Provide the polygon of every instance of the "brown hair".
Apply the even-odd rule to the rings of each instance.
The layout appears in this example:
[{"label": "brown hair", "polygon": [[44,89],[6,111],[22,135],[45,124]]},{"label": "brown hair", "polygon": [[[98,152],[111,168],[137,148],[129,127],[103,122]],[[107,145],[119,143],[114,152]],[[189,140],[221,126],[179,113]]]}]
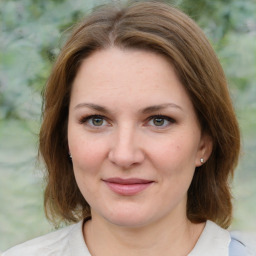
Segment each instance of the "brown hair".
[{"label": "brown hair", "polygon": [[68,156],[67,135],[67,124],[71,87],[82,60],[99,49],[104,49],[112,46],[153,51],[166,57],[173,65],[193,104],[203,130],[211,136],[213,143],[213,148],[211,156],[205,164],[197,168],[188,192],[187,211],[187,217],[193,222],[197,223],[210,219],[226,229],[230,224],[232,215],[232,207],[229,183],[238,160],[240,144],[240,138],[239,129],[230,98],[225,77],[221,66],[210,44],[201,30],[188,16],[175,8],[163,3],[151,2],[141,2],[132,4],[124,8],[113,6],[102,7],[91,14],[75,27],[72,34],[59,55],[45,89],[43,121],[40,133],[40,140],[39,151],[45,162],[47,173],[47,184],[45,192],[45,208],[47,217],[53,221],[58,218],[70,222],[75,222],[90,215],[90,207],[80,192],[75,180],[71,161]]}]

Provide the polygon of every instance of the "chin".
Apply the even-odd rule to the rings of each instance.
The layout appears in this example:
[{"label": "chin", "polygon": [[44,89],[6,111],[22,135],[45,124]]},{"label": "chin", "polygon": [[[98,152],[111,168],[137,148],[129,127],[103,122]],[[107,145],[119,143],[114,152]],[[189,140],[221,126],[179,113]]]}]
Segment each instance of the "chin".
[{"label": "chin", "polygon": [[153,221],[153,217],[154,216],[150,217],[150,213],[142,212],[143,211],[136,209],[138,210],[132,210],[134,211],[129,210],[118,212],[118,210],[115,211],[108,214],[104,214],[103,216],[105,219],[106,220],[111,223],[118,226],[125,227],[135,228],[142,227],[147,225]]},{"label": "chin", "polygon": [[147,225],[148,221],[143,218],[137,218],[134,216],[125,217],[127,216],[120,218],[121,217],[117,218],[108,219],[108,221],[117,226],[123,227],[136,228],[142,227]]}]

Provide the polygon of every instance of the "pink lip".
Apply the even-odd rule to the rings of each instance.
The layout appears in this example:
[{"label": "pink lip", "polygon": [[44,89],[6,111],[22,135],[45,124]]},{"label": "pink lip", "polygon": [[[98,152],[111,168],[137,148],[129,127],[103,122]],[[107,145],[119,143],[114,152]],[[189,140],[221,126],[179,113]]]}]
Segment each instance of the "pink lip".
[{"label": "pink lip", "polygon": [[150,186],[153,182],[152,180],[148,180],[136,178],[123,179],[121,178],[111,178],[103,180],[110,189],[114,192],[121,195],[128,196],[134,195],[144,190]]}]

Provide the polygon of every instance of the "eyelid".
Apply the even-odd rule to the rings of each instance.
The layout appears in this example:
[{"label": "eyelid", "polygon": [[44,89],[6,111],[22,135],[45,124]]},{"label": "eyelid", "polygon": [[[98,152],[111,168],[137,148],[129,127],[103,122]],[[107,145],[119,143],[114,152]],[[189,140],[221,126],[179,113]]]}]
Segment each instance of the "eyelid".
[{"label": "eyelid", "polygon": [[106,125],[99,126],[97,127],[98,126],[93,126],[89,124],[88,123],[88,121],[93,118],[100,118],[109,123],[108,117],[107,119],[105,116],[104,116],[100,114],[92,114],[84,116],[83,116],[79,119],[79,123],[82,124],[83,124],[87,123],[88,126],[95,128],[105,127]]},{"label": "eyelid", "polygon": [[155,118],[163,119],[168,121],[169,123],[168,125],[162,126],[156,126],[156,125],[152,127],[157,127],[158,129],[162,129],[167,127],[171,124],[175,123],[176,121],[175,119],[169,116],[164,115],[160,114],[155,114],[157,115],[153,115],[147,118],[147,123],[154,119]]},{"label": "eyelid", "polygon": [[175,119],[169,116],[162,114],[155,114],[150,116],[146,119],[150,120],[154,118],[158,118],[162,119],[160,118],[165,119],[169,121],[172,122],[172,121],[175,122]]},{"label": "eyelid", "polygon": [[[88,114],[90,115],[81,116],[83,117],[79,118],[79,123],[95,129],[97,129],[102,128],[107,126],[111,126],[111,124],[110,120],[106,116],[99,114]],[[155,128],[162,129],[166,128],[172,124],[176,123],[176,120],[173,118],[169,116],[161,114],[156,114],[151,116],[150,116],[144,121],[146,122],[146,126],[151,126]],[[160,126],[154,125],[149,124],[150,121],[154,119],[155,118],[163,119],[169,122],[167,125]],[[98,126],[96,125],[92,125],[87,121],[94,118],[98,118],[102,119],[107,122],[107,124]]]}]

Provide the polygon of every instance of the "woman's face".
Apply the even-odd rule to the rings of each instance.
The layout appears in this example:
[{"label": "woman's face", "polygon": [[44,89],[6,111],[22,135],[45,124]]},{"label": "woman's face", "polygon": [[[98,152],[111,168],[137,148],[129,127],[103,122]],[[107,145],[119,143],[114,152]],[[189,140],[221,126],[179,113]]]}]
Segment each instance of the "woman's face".
[{"label": "woman's face", "polygon": [[186,218],[186,209],[187,191],[190,185],[196,166],[200,166],[200,158],[206,158],[210,143],[208,138],[201,134],[200,126],[191,102],[186,92],[176,75],[172,66],[161,56],[151,52],[136,50],[121,50],[116,47],[96,52],[84,60],[74,80],[70,102],[68,126],[68,140],[69,148],[72,158],[75,177],[82,194],[91,207],[93,218],[100,218],[111,223],[122,226],[136,227],[150,224],[167,218]]}]

